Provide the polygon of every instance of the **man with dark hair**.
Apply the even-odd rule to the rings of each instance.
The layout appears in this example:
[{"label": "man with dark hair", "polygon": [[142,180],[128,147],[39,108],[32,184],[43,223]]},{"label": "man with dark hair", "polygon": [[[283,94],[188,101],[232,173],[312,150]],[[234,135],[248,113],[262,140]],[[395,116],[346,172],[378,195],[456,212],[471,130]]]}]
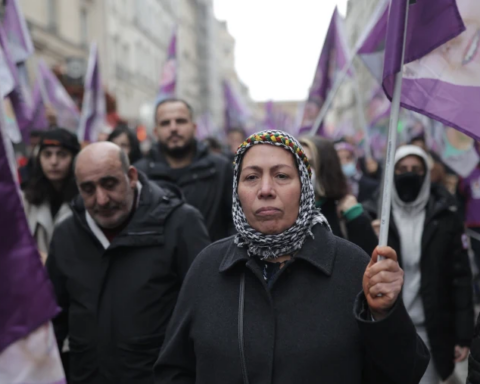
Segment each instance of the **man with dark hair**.
[{"label": "man with dark hair", "polygon": [[177,99],[167,99],[157,105],[155,117],[155,134],[158,140],[158,148],[153,148],[148,156],[135,164],[137,168],[147,174],[149,179],[167,187],[172,184],[176,185],[182,190],[187,202],[198,209],[204,217],[211,239],[215,241],[226,237],[234,233],[231,211],[232,201],[233,168],[231,163],[221,155],[211,153],[205,144],[195,139],[196,125],[193,121],[192,109],[187,102]]},{"label": "man with dark hair", "polygon": [[173,311],[182,282],[193,260],[200,251],[209,244],[208,234],[200,214],[196,209],[184,203],[180,194],[161,189],[132,167],[122,149],[111,142],[99,142],[88,146],[79,154],[75,166],[75,173],[80,195],[72,204],[73,215],[61,223],[54,232],[46,265],[62,312],[53,322],[59,347],[68,336],[70,353],[69,384],[101,384],[120,383],[153,384],[152,368],[162,345],[167,324]]}]

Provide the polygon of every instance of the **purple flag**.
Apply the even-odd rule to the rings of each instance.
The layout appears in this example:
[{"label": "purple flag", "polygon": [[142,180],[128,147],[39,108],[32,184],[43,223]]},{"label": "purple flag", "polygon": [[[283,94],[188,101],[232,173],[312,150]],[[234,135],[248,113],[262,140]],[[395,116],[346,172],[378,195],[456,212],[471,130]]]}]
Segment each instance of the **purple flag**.
[{"label": "purple flag", "polygon": [[387,0],[382,0],[377,7],[372,16],[370,24],[366,27],[364,36],[359,39],[359,47],[357,53],[371,73],[378,81],[380,83],[382,82],[384,58],[385,47],[388,18],[389,4]]},{"label": "purple flag", "polygon": [[391,109],[391,103],[386,96],[381,86],[377,86],[373,91],[370,99],[368,108],[367,113],[368,124],[370,128],[374,127],[376,125],[380,122],[385,120],[389,117]]},{"label": "purple flag", "polygon": [[5,54],[0,46],[0,92],[4,104],[5,114],[5,127],[6,133],[10,140],[15,143],[19,143],[22,139],[21,135],[10,100],[7,96],[15,90],[16,83]]},{"label": "purple flag", "polygon": [[[16,118],[14,123],[8,123],[9,131],[12,132],[13,124],[21,130],[24,142],[28,142],[28,129],[32,116],[32,112],[31,108],[27,102],[28,97],[27,96],[28,90],[27,89],[21,80],[19,74],[19,68],[24,69],[24,65],[16,66],[10,52],[10,45],[8,44],[5,32],[2,26],[0,26],[0,46],[3,52],[4,64],[7,66],[14,81],[14,86],[8,94]],[[8,90],[2,88],[2,94]]]},{"label": "purple flag", "polygon": [[309,91],[308,99],[305,106],[302,127],[311,127],[318,115],[334,83],[335,75],[349,63],[350,57],[347,43],[343,31],[343,20],[338,12],[337,8],[335,8],[325,40],[317,66],[313,83]]},{"label": "purple flag", "polygon": [[265,129],[270,130],[277,130],[274,107],[274,105],[273,101],[268,101],[265,105],[265,119],[264,123],[265,125]]},{"label": "purple flag", "polygon": [[215,130],[214,127],[212,119],[210,113],[206,112],[200,116],[197,122],[197,128],[196,135],[197,139],[202,140],[208,137],[213,135]]},{"label": "purple flag", "polygon": [[247,107],[245,103],[239,94],[228,81],[224,81],[223,86],[224,95],[225,111],[225,130],[228,131],[234,128],[244,128],[250,115]]},{"label": "purple flag", "polygon": [[57,125],[75,132],[78,128],[80,119],[80,114],[77,107],[72,99],[58,79],[47,66],[43,60],[40,60],[38,64],[38,77],[33,91],[34,107],[34,115],[31,127],[35,129],[44,129],[48,127],[48,123],[45,112],[45,103],[51,105],[55,111],[57,116]]},{"label": "purple flag", "polygon": [[278,106],[272,101],[268,101],[265,105],[265,112],[264,129],[275,130],[280,130],[291,133],[295,129],[293,128],[294,124],[293,119]]},{"label": "purple flag", "polygon": [[99,134],[106,124],[106,114],[105,95],[103,89],[100,68],[98,49],[96,44],[92,43],[90,50],[90,54],[85,81],[85,88],[78,132],[78,137],[80,141],[95,142]]},{"label": "purple flag", "polygon": [[52,328],[48,323],[58,312],[53,290],[36,247],[35,241],[31,235],[20,197],[19,191],[9,159],[10,144],[5,131],[4,109],[0,105],[0,198],[1,203],[0,226],[3,232],[0,238],[0,289],[2,296],[0,303],[0,382],[16,384],[25,383],[51,384],[64,383],[64,376]]},{"label": "purple flag", "polygon": [[174,97],[176,93],[177,71],[177,33],[176,27],[172,35],[168,50],[167,60],[162,70],[157,101],[171,97]]},{"label": "purple flag", "polygon": [[405,23],[406,0],[392,0],[388,27],[383,82],[384,90],[390,99],[393,93],[395,75],[402,68],[401,55],[403,32],[407,28],[403,85],[401,99],[401,106],[430,117],[475,138],[480,140],[480,110],[477,103],[480,99],[479,42],[480,37],[477,26],[480,21],[478,2],[471,0],[422,0],[410,6],[407,27]]},{"label": "purple flag", "polygon": [[34,53],[34,48],[29,31],[28,30],[26,22],[17,0],[6,0],[3,25],[6,32],[12,57],[15,63],[21,63],[26,61],[26,59]]}]

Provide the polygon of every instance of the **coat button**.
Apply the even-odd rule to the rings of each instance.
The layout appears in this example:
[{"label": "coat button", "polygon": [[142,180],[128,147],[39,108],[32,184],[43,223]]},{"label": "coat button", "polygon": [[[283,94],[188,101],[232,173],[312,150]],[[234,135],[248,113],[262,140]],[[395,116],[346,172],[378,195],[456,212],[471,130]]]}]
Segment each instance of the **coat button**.
[{"label": "coat button", "polygon": [[150,165],[149,163],[150,168],[153,168],[155,164],[153,163],[155,162],[150,162]]},{"label": "coat button", "polygon": [[194,180],[198,179],[198,175],[197,174],[193,174],[193,176],[192,176]]}]

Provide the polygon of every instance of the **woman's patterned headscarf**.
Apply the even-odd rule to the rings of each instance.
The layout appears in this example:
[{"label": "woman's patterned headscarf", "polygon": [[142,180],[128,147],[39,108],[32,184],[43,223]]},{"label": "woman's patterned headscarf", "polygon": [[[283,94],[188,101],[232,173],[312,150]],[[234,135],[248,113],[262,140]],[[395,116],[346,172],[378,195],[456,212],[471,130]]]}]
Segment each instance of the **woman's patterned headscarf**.
[{"label": "woman's patterned headscarf", "polygon": [[[311,230],[314,225],[319,223],[329,228],[327,220],[315,206],[315,196],[311,178],[311,169],[307,158],[300,144],[295,138],[284,132],[269,130],[259,132],[252,135],[243,143],[238,148],[235,159],[233,193],[233,216],[234,224],[238,233],[235,238],[235,244],[240,247],[247,247],[250,256],[256,256],[263,259],[274,258],[285,255],[290,255],[302,248],[307,235],[314,237]],[[272,235],[267,235],[259,232],[250,226],[247,221],[241,205],[237,191],[238,187],[241,162],[247,150],[256,144],[265,144],[277,146],[291,152],[295,157],[301,181],[301,194],[298,217],[294,225],[280,234]]]}]

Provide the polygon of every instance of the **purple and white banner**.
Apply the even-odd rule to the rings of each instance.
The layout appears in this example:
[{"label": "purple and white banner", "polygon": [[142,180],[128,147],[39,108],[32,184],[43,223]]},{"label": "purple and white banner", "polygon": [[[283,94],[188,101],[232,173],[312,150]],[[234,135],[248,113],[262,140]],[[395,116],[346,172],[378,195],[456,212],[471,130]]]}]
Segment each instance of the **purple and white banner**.
[{"label": "purple and white banner", "polygon": [[480,99],[480,35],[478,26],[480,22],[480,8],[477,0],[423,0],[411,5],[409,9],[408,25],[405,25],[406,0],[392,0],[388,25],[383,82],[384,90],[390,99],[393,94],[395,74],[402,70],[401,55],[403,34],[406,27],[407,32],[401,101],[402,106],[430,117],[442,123],[448,127],[452,127],[478,140],[480,139],[480,109],[477,104]]},{"label": "purple and white banner", "polygon": [[296,130],[294,118],[287,114],[279,105],[275,105],[274,101],[268,101],[265,105],[265,116],[264,125],[263,129],[274,130],[279,130],[287,132],[292,134]]},{"label": "purple and white banner", "polygon": [[334,84],[336,75],[350,62],[350,57],[349,50],[343,30],[343,21],[336,7],[335,8],[323,46],[317,66],[313,82],[310,88],[308,98],[305,105],[304,114],[300,130],[302,132],[307,131],[308,127],[312,127],[324,104],[331,89]]},{"label": "purple and white banner", "polygon": [[197,124],[196,133],[196,137],[198,140],[202,140],[210,136],[214,136],[215,132],[215,130],[212,118],[210,113],[206,112],[199,117],[196,123]]},{"label": "purple and white banner", "polygon": [[[2,96],[8,96],[4,104],[7,118],[6,125],[6,130],[11,140],[16,143],[20,142],[22,138],[26,142],[28,142],[28,128],[30,124],[32,116],[32,111],[31,106],[27,103],[30,97],[28,87],[24,84],[26,73],[23,62],[16,66],[10,51],[10,46],[8,43],[5,30],[0,25],[0,46],[2,53],[1,68],[2,66]],[[21,70],[22,77],[21,79],[19,70]]]},{"label": "purple and white banner", "polygon": [[25,62],[29,56],[31,56],[34,52],[34,48],[30,34],[23,14],[19,6],[18,0],[6,0],[3,26],[6,32],[11,54],[13,59],[16,64]]},{"label": "purple and white banner", "polygon": [[5,130],[5,116],[3,106],[0,104],[0,201],[2,201],[2,213],[0,217],[0,226],[3,232],[0,238],[0,290],[3,294],[0,303],[0,383],[19,384],[62,384],[66,382],[53,330],[49,321],[58,314],[59,310],[55,301],[53,289],[43,266],[35,241],[31,235],[22,204],[16,177],[16,167],[11,158],[13,154],[11,146]]},{"label": "purple and white banner", "polygon": [[157,98],[157,102],[167,98],[174,97],[176,93],[177,73],[177,28],[175,28],[172,35],[168,49],[167,59],[162,70],[160,82],[159,87],[159,92]]},{"label": "purple and white banner", "polygon": [[389,4],[389,0],[381,0],[374,11],[370,23],[365,27],[364,34],[359,40],[359,45],[357,50],[357,54],[372,74],[380,84],[382,82],[384,59],[386,36],[388,20]]},{"label": "purple and white banner", "polygon": [[106,125],[106,105],[101,76],[98,49],[96,44],[92,42],[85,81],[85,88],[78,132],[78,137],[80,141],[94,142],[97,141],[98,135]]},{"label": "purple and white banner", "polygon": [[234,128],[240,128],[244,129],[251,115],[247,105],[240,95],[240,94],[235,88],[229,81],[225,80],[223,83],[223,87],[225,108],[225,131],[227,132]]},{"label": "purple and white banner", "polygon": [[76,132],[79,126],[80,114],[77,107],[72,99],[58,79],[51,71],[43,60],[39,60],[38,64],[37,79],[33,92],[34,115],[32,121],[31,128],[38,129],[45,129],[49,126],[46,116],[46,104],[50,105],[56,113],[58,126]]}]

